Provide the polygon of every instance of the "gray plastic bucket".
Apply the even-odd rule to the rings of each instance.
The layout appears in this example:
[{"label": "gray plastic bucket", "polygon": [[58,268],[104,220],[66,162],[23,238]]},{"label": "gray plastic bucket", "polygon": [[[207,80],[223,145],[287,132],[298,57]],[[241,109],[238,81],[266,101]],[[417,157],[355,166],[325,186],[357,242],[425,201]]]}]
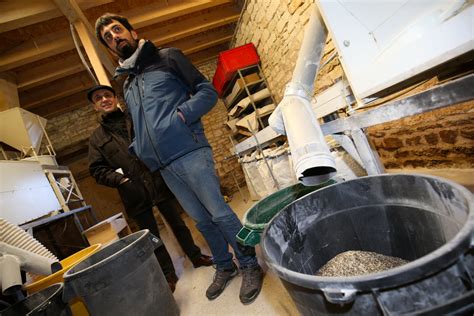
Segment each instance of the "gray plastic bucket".
[{"label": "gray plastic bucket", "polygon": [[0,315],[5,316],[15,316],[19,315],[38,316],[67,316],[72,315],[69,306],[65,303],[62,300],[63,283],[58,283],[50,286],[29,296],[24,300],[15,304],[4,310],[0,311]]},{"label": "gray plastic bucket", "polygon": [[142,230],[125,237],[100,250],[84,260],[64,274],[64,280],[65,286],[63,298],[68,302],[77,297],[81,297],[91,316],[92,315],[179,315],[179,310],[158,262],[154,254],[155,244],[162,244],[159,239],[150,234],[148,230]]},{"label": "gray plastic bucket", "polygon": [[[332,185],[304,196],[283,209],[268,225],[264,232],[261,245],[266,263],[275,271],[291,296],[302,315],[322,315],[347,314],[360,315],[472,313],[474,301],[473,279],[474,273],[474,200],[472,194],[462,186],[447,180],[435,177],[404,174],[376,175]],[[383,272],[351,277],[324,277],[315,275],[324,264],[338,254],[350,250],[369,251],[405,259],[410,263]]]}]

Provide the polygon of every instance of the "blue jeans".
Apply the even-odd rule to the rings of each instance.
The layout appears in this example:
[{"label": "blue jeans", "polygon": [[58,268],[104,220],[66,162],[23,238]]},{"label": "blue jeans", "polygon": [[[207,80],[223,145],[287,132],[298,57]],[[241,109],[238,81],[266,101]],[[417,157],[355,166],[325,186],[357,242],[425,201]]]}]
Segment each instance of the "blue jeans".
[{"label": "blue jeans", "polygon": [[229,251],[228,246],[232,246],[241,268],[256,266],[258,261],[254,255],[246,255],[238,248],[236,236],[242,226],[241,222],[233,211],[226,203],[221,193],[219,179],[216,173],[211,149],[206,147],[191,152],[184,156],[177,159],[160,171],[166,183],[190,217],[196,222],[196,226],[206,240],[212,253],[214,262],[219,270],[233,268],[232,255]]}]

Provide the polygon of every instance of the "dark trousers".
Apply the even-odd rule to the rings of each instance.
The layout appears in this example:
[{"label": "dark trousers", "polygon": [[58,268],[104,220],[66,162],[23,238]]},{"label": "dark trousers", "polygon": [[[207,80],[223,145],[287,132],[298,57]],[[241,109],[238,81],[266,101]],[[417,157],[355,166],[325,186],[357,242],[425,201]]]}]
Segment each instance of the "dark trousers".
[{"label": "dark trousers", "polygon": [[[166,278],[167,279],[172,278],[176,278],[176,275],[172,260],[163,242],[163,245],[157,248],[154,252],[157,259]],[[133,217],[140,229],[148,229],[150,232],[152,234],[159,238],[160,236],[158,227],[152,210],[143,212]]]},{"label": "dark trousers", "polygon": [[160,212],[166,220],[170,226],[177,240],[187,257],[192,260],[199,258],[201,254],[200,248],[195,244],[192,236],[190,231],[179,214],[183,211],[178,201],[174,198],[170,198],[158,203],[157,202],[157,206]]}]

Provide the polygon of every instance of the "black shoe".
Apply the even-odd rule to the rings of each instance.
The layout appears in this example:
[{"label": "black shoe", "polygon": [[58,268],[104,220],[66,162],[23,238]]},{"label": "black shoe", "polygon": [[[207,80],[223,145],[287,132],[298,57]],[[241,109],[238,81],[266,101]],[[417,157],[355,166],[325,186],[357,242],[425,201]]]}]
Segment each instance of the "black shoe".
[{"label": "black shoe", "polygon": [[209,300],[212,300],[218,297],[224,290],[227,285],[231,279],[235,277],[238,273],[237,267],[233,262],[233,266],[231,269],[223,270],[216,270],[213,281],[206,291],[206,295]]},{"label": "black shoe", "polygon": [[200,256],[196,258],[191,260],[192,263],[194,268],[198,268],[202,266],[209,266],[213,265],[212,257],[202,254]]},{"label": "black shoe", "polygon": [[263,271],[259,265],[255,267],[241,269],[242,275],[243,277],[239,297],[243,304],[250,304],[256,299],[260,292],[262,287],[263,281],[263,275],[264,277]]}]

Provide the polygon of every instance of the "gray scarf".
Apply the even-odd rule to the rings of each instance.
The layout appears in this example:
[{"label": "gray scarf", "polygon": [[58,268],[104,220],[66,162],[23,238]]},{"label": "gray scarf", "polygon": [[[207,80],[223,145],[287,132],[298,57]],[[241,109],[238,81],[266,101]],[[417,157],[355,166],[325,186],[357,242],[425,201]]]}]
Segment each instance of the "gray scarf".
[{"label": "gray scarf", "polygon": [[144,39],[140,39],[136,50],[129,58],[124,60],[120,59],[119,62],[120,67],[124,69],[128,69],[133,68],[138,57],[143,46],[146,41]]}]

